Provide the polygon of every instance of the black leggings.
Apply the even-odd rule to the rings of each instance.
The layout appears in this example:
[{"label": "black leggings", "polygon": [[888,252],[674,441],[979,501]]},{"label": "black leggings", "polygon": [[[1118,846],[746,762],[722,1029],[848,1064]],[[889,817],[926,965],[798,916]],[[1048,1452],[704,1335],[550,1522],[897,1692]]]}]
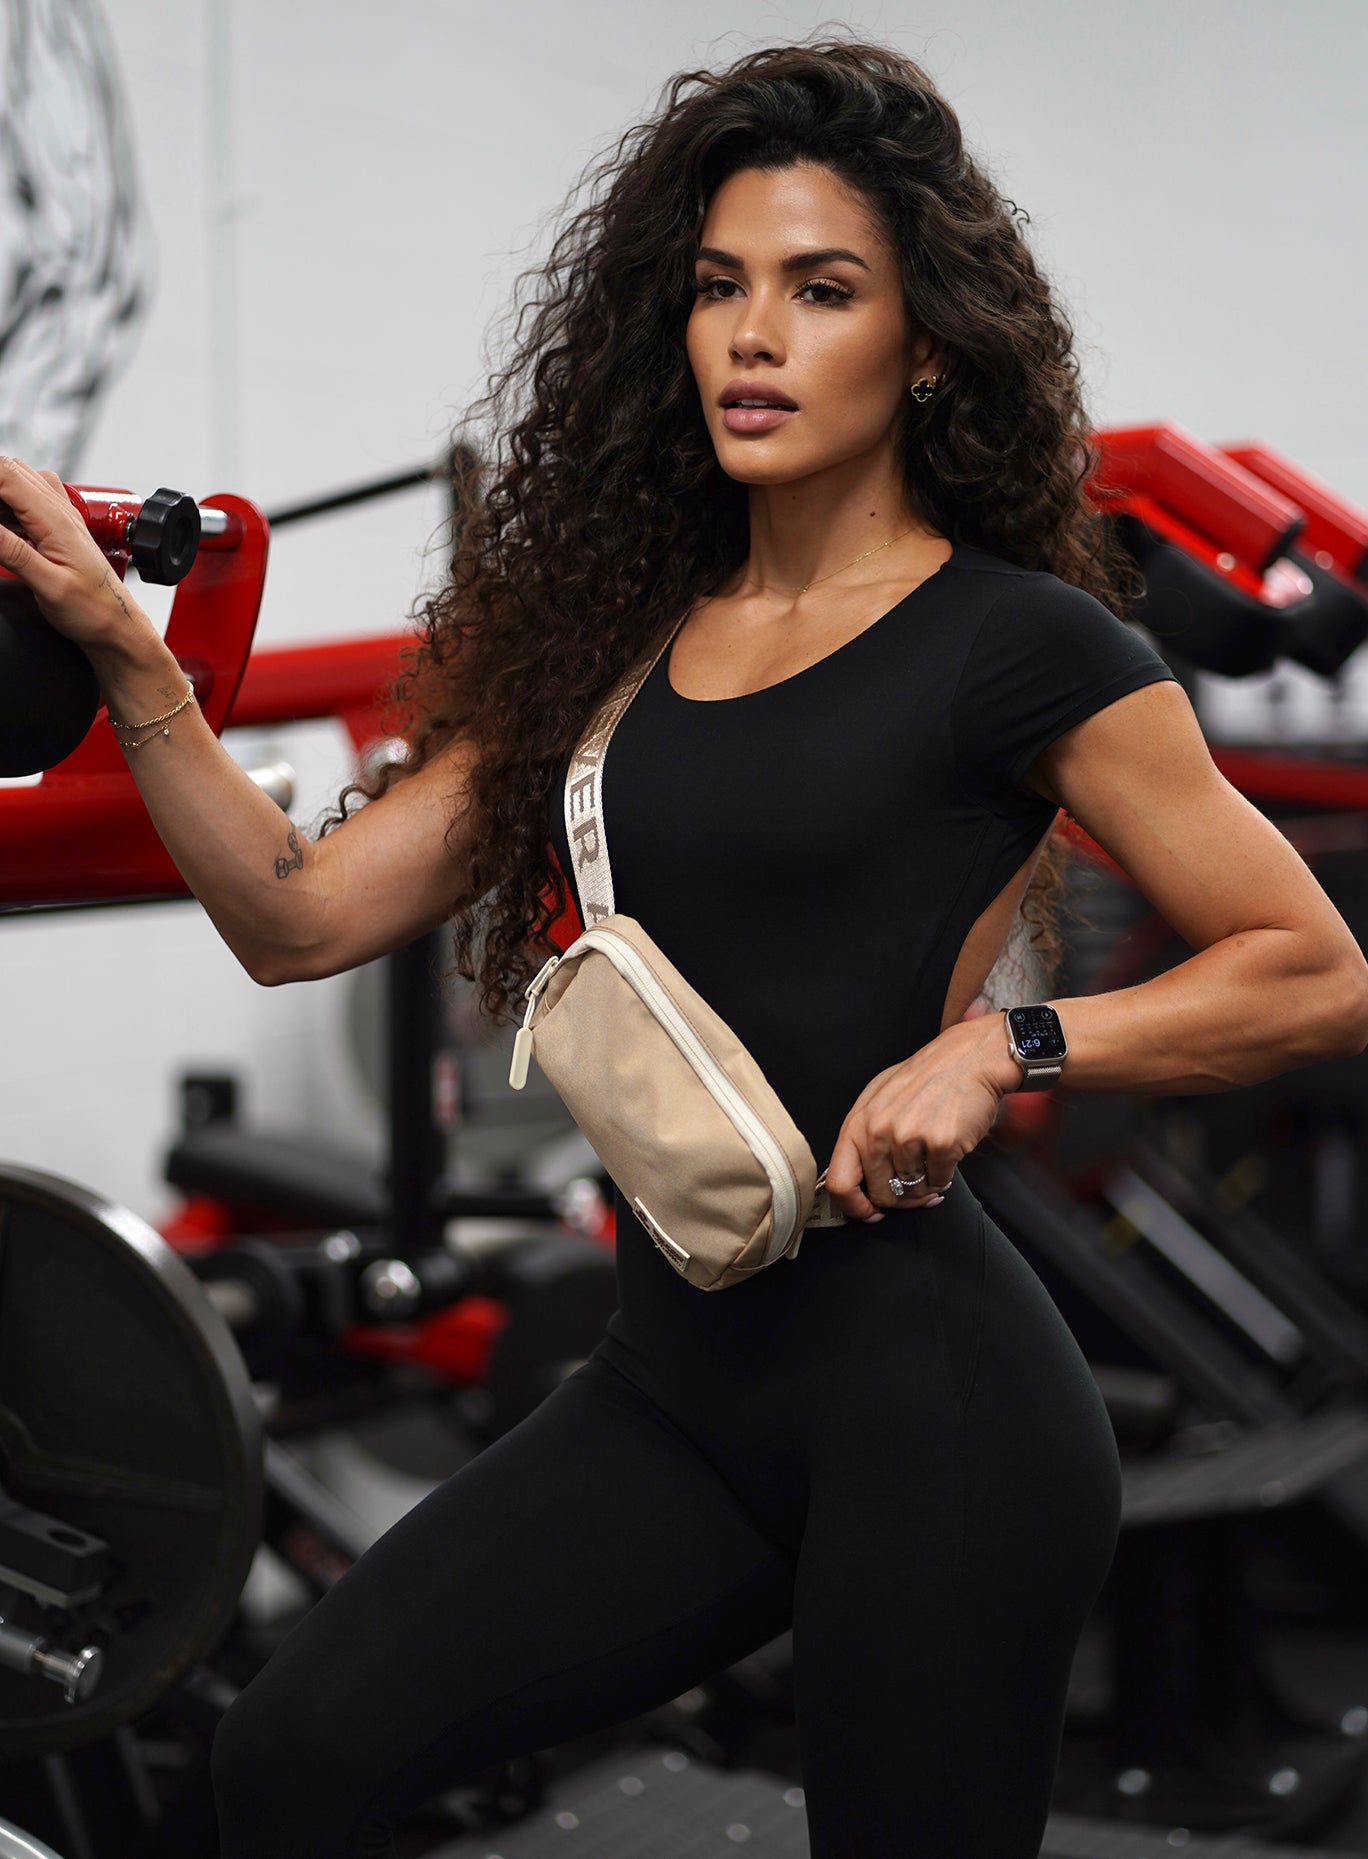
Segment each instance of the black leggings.
[{"label": "black leggings", "polygon": [[1050,1804],[1067,1683],[1079,1633],[1110,1566],[1119,1522],[1120,1469],[1109,1418],[1076,1342],[1038,1279],[958,1176],[943,1205],[807,1233],[798,1254],[719,1294],[684,1284],[617,1196],[619,1308],[593,1355],[536,1409],[398,1520],[299,1623],[225,1716],[213,1748],[213,1777],[224,1859],[359,1859],[393,1854],[392,1828],[419,1804],[512,1754],[547,1748],[658,1706],[792,1626],[799,1752],[814,1859],[1035,1859]]}]

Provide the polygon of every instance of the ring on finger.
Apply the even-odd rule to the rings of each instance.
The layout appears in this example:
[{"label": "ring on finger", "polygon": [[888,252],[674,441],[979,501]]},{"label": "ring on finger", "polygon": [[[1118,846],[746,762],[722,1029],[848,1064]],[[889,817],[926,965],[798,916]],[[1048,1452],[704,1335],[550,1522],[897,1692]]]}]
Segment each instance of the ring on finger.
[{"label": "ring on finger", "polygon": [[927,1178],[924,1171],[911,1176],[893,1175],[888,1178],[888,1185],[891,1192],[898,1198],[924,1184]]}]

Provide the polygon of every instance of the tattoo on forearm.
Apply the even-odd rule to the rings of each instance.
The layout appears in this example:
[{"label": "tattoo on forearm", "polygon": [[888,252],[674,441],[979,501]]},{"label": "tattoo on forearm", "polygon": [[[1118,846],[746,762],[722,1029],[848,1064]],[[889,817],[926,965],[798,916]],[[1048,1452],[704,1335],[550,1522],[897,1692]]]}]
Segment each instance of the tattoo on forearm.
[{"label": "tattoo on forearm", "polygon": [[275,871],[278,879],[285,879],[291,870],[303,868],[304,855],[296,833],[293,829],[288,834],[287,843],[293,855],[292,857],[278,856],[275,861]]},{"label": "tattoo on forearm", "polygon": [[110,568],[106,566],[104,574],[104,583],[110,587],[124,614],[125,618],[131,618],[128,607],[124,599],[122,586]]}]

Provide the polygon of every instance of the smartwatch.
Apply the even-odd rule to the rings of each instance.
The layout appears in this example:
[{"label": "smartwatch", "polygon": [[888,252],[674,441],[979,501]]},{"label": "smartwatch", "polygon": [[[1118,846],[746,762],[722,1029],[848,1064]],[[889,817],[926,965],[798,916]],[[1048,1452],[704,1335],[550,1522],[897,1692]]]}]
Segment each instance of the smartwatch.
[{"label": "smartwatch", "polygon": [[1019,1090],[1049,1089],[1059,1080],[1067,1047],[1059,1017],[1055,1009],[1048,1004],[1038,1003],[1005,1009],[1005,1021],[1009,1050],[1024,1069],[1025,1075]]}]

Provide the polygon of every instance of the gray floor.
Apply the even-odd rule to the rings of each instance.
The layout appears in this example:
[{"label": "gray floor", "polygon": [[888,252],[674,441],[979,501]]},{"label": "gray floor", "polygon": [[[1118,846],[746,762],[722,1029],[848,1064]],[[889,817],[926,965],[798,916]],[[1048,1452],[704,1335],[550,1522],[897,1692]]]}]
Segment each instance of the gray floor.
[{"label": "gray floor", "polygon": [[[1333,1713],[1368,1703],[1368,1636],[1303,1629],[1279,1636],[1270,1649],[1272,1669],[1310,1703]],[[1356,1802],[1338,1817],[1326,1842],[1357,1855],[1368,1854],[1368,1782],[1364,1783]]]},{"label": "gray floor", "polygon": [[[754,1767],[723,1771],[664,1744],[629,1744],[568,1774],[554,1787],[550,1806],[497,1833],[475,1834],[441,1846],[430,1859],[679,1859],[718,1859],[741,1848],[756,1859],[808,1859],[802,1788],[774,1772]],[[1262,1842],[1247,1836],[1216,1835],[1165,1826],[1124,1825],[1060,1812],[1051,1818],[1040,1859],[1169,1859],[1178,1850],[1188,1859],[1253,1859],[1296,1852],[1303,1859],[1348,1859],[1368,1854],[1368,1774],[1358,1796],[1314,1845]],[[1333,1715],[1368,1700],[1368,1637],[1300,1629],[1281,1636],[1270,1652],[1272,1671],[1306,1704]]]},{"label": "gray floor", "polygon": [[[802,1790],[749,1770],[723,1773],[692,1762],[682,1751],[656,1748],[622,1752],[574,1775],[555,1806],[499,1833],[466,1838],[442,1847],[431,1859],[713,1859],[742,1850],[753,1859],[809,1859]],[[1350,1859],[1345,1849],[1273,1846],[1237,1839],[1208,1839],[1179,1835],[1166,1828],[1122,1827],[1056,1815],[1049,1823],[1040,1859],[1168,1859],[1180,1849],[1186,1859],[1258,1859],[1296,1851],[1305,1859]]]}]

